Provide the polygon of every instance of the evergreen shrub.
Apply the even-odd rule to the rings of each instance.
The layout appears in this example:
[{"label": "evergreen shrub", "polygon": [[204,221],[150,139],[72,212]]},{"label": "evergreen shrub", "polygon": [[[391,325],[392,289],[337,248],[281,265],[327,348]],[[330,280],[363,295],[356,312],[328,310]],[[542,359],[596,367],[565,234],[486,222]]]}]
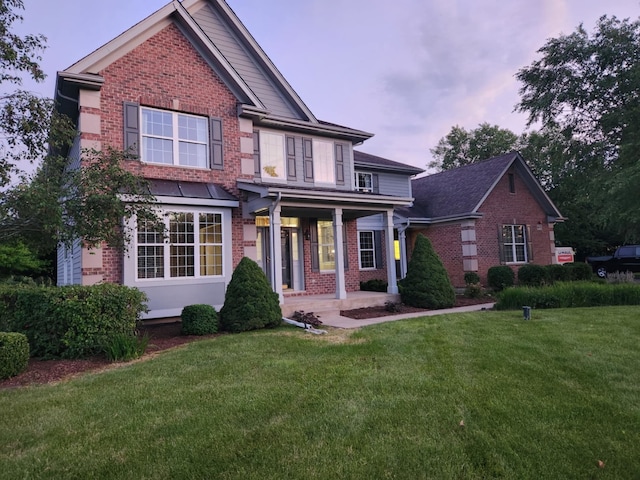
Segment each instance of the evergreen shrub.
[{"label": "evergreen shrub", "polygon": [[586,263],[579,262],[577,263],[572,263],[564,264],[564,267],[568,269],[570,273],[569,276],[571,281],[575,281],[592,280],[594,276],[593,271],[590,265]]},{"label": "evergreen shrub", "polygon": [[29,357],[29,346],[27,338],[24,334],[13,332],[0,332],[0,380],[12,377],[22,372],[27,368]]},{"label": "evergreen shrub", "polygon": [[417,236],[411,259],[409,263],[406,276],[399,285],[402,302],[413,307],[436,309],[455,306],[455,292],[447,273],[440,259],[433,248],[431,243],[423,234]]},{"label": "evergreen shrub", "polygon": [[224,304],[219,315],[220,328],[225,331],[234,332],[234,333],[256,329],[277,327],[282,321],[282,315],[278,294],[273,291],[264,273],[257,263],[245,256],[236,267],[226,291]]},{"label": "evergreen shrub", "polygon": [[508,265],[499,265],[488,268],[487,279],[489,287],[498,292],[514,285],[514,280],[515,276],[513,271]]},{"label": "evergreen shrub", "polygon": [[387,292],[387,287],[388,285],[386,281],[379,279],[372,279],[364,282],[360,282],[360,291],[364,291]]},{"label": "evergreen shrub", "polygon": [[533,264],[528,264],[520,267],[518,271],[518,281],[519,285],[528,286],[541,286],[548,283],[548,270],[544,266]]},{"label": "evergreen shrub", "polygon": [[206,304],[197,304],[184,307],[181,313],[181,333],[184,335],[205,335],[217,333],[218,329],[218,314],[213,306]]},{"label": "evergreen shrub", "polygon": [[476,284],[480,284],[480,277],[477,272],[469,271],[464,273],[464,280],[466,285]]}]

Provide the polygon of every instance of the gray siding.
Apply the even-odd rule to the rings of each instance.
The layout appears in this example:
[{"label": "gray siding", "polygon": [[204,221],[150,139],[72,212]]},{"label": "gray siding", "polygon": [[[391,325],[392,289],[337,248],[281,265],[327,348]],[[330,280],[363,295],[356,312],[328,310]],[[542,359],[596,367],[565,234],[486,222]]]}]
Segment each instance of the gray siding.
[{"label": "gray siding", "polygon": [[217,12],[208,5],[195,12],[193,17],[203,30],[233,67],[272,114],[292,118],[304,120],[286,100],[256,61],[251,57],[235,35],[222,20]]},{"label": "gray siding", "polygon": [[[407,174],[399,174],[371,169],[372,168],[358,168],[356,165],[355,170],[357,172],[364,172],[377,174],[378,178],[378,186],[379,190],[377,193],[384,195],[388,195],[402,197],[411,197],[411,177]],[[354,172],[351,175],[351,182],[355,184]]]},{"label": "gray siding", "polygon": [[75,240],[71,248],[68,249],[62,245],[59,246],[57,250],[57,275],[56,282],[57,286],[75,284],[81,284],[82,279],[81,276],[81,248],[80,241]]},{"label": "gray siding", "polygon": [[225,292],[226,286],[224,281],[217,283],[173,285],[153,286],[142,286],[138,285],[137,288],[147,294],[149,300],[147,305],[150,311],[144,318],[160,318],[166,316],[168,312],[172,312],[173,316],[179,316],[182,309],[185,305],[200,304],[209,304],[219,310],[224,302]]}]

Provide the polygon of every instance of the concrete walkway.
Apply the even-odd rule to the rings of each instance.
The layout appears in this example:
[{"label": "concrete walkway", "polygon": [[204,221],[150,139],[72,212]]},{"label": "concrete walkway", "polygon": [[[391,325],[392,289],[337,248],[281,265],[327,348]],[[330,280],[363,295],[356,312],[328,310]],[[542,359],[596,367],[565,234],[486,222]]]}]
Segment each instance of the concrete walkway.
[{"label": "concrete walkway", "polygon": [[459,313],[484,310],[493,308],[494,303],[481,304],[454,308],[435,310],[429,310],[421,312],[416,312],[365,319],[357,319],[341,316],[337,313],[328,313],[324,314],[319,318],[322,322],[320,329],[324,326],[328,326],[340,328],[356,328],[368,325],[417,317],[430,316],[454,313]]}]

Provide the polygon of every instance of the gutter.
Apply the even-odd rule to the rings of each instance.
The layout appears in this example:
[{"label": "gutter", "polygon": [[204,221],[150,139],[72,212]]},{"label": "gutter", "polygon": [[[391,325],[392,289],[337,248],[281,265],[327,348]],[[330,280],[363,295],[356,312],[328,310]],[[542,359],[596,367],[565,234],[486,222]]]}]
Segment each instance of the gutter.
[{"label": "gutter", "polygon": [[286,323],[302,328],[311,333],[316,334],[325,334],[328,332],[326,331],[313,328],[312,326],[306,323],[298,322],[294,320],[284,317],[282,317],[282,320]]}]

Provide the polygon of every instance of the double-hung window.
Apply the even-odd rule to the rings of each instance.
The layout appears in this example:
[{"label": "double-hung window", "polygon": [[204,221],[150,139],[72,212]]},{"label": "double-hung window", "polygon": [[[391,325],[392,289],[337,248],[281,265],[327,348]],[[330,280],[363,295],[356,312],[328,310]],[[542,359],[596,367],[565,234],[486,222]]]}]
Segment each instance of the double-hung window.
[{"label": "double-hung window", "polygon": [[332,142],[314,139],[313,142],[313,159],[314,179],[315,183],[331,185],[336,185],[336,180],[335,170],[336,168],[334,154],[334,143]]},{"label": "double-hung window", "polygon": [[334,238],[333,221],[319,220],[317,221],[318,232],[319,270],[322,271],[335,270],[335,249]]},{"label": "double-hung window", "polygon": [[360,265],[360,269],[372,269],[376,268],[375,259],[375,250],[374,231],[359,231],[359,244],[358,242]]},{"label": "double-hung window", "polygon": [[365,172],[356,172],[355,177],[355,186],[357,191],[369,193],[373,192],[373,174]]},{"label": "double-hung window", "polygon": [[164,229],[144,220],[138,221],[136,233],[137,279],[165,279],[189,277],[202,277],[219,276],[223,274],[223,239],[222,214],[213,212],[191,211],[179,211],[166,213]]},{"label": "double-hung window", "polygon": [[153,163],[203,168],[209,168],[210,164],[209,155],[209,138],[208,119],[204,117],[149,108],[141,108],[142,119],[141,124],[142,147],[141,152],[142,161]]},{"label": "double-hung window", "polygon": [[527,250],[526,225],[504,225],[502,228],[502,240],[503,258],[506,263],[525,263],[528,261],[527,256]]},{"label": "double-hung window", "polygon": [[270,132],[261,131],[259,136],[260,146],[260,154],[261,176],[262,180],[269,181],[279,181],[286,180],[285,157],[285,139],[284,135]]}]

